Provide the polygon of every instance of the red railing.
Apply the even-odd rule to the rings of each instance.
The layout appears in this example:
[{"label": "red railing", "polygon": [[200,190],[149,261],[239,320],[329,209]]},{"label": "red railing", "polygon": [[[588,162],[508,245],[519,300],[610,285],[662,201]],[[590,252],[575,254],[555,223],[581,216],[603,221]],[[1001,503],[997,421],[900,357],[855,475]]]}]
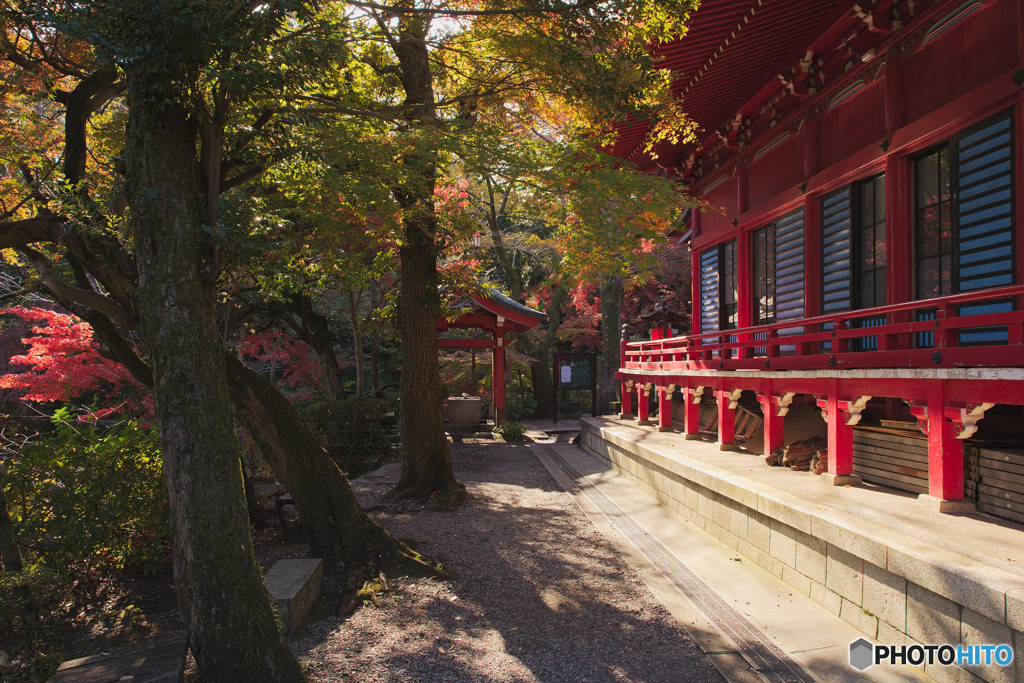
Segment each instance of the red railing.
[{"label": "red railing", "polygon": [[[766,325],[626,344],[623,365],[624,369],[657,370],[717,369],[728,370],[788,370],[793,369],[1024,366],[1024,284],[781,322]],[[1005,304],[1006,312],[969,313],[972,305]]]}]

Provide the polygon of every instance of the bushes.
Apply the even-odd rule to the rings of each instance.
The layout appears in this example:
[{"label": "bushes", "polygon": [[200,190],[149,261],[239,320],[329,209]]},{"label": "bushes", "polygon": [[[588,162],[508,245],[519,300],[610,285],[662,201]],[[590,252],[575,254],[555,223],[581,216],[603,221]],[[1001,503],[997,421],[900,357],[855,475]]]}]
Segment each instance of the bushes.
[{"label": "bushes", "polygon": [[520,420],[534,417],[538,404],[535,397],[531,394],[513,393],[508,396],[506,412],[508,419],[513,420]]},{"label": "bushes", "polygon": [[25,554],[26,564],[42,563],[60,572],[71,567],[87,569],[134,568],[149,573],[159,570],[168,554],[168,500],[161,467],[161,457],[156,433],[129,421],[103,431],[94,423],[75,423],[70,412],[63,408],[54,415],[55,432],[25,445],[18,454],[10,456],[0,483],[6,490],[12,521]]},{"label": "bushes", "polygon": [[510,421],[502,424],[495,428],[494,433],[500,435],[504,441],[519,441],[523,440],[526,429],[524,425],[518,422]]},{"label": "bushes", "polygon": [[0,642],[9,649],[35,642],[38,631],[53,625],[53,621],[58,618],[71,593],[70,586],[66,580],[54,571],[40,566],[21,572],[0,572]]}]

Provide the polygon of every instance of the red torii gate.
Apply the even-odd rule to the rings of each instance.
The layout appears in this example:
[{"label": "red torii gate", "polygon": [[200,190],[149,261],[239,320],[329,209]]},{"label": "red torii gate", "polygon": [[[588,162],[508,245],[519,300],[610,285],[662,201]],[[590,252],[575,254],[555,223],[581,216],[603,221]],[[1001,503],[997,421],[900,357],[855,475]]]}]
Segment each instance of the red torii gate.
[{"label": "red torii gate", "polygon": [[504,422],[506,410],[505,391],[505,335],[511,332],[516,333],[525,332],[537,326],[546,318],[545,314],[514,301],[491,287],[485,286],[470,296],[460,307],[472,309],[452,322],[442,317],[437,320],[438,333],[451,329],[482,329],[491,333],[491,338],[464,339],[439,337],[438,348],[491,349],[494,416],[495,428]]}]

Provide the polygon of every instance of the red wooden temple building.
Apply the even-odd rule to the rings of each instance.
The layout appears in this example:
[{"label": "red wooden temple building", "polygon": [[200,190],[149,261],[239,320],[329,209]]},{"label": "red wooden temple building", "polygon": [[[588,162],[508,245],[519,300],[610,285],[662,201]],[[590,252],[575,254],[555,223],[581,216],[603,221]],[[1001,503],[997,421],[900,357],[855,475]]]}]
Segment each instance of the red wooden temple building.
[{"label": "red wooden temple building", "polygon": [[[741,396],[758,402],[764,417],[764,453],[781,446],[788,406],[818,405],[827,423],[828,473],[838,485],[864,478],[922,494],[940,509],[960,509],[965,498],[964,443],[971,439],[1024,442],[1024,229],[1024,152],[1024,4],[1017,0],[790,0],[705,0],[694,15],[688,35],[655,50],[675,74],[675,90],[703,133],[696,142],[656,147],[654,157],[644,151],[648,124],[623,124],[614,152],[648,172],[677,175],[712,207],[691,217],[693,329],[683,336],[622,344],[623,412],[650,419],[647,396],[657,395],[660,427],[671,429],[673,396],[686,434],[697,434],[700,400],[717,404],[717,439],[725,449],[735,441],[734,410]],[[917,426],[926,438],[926,462],[869,463],[855,444],[855,429],[884,422]],[[1024,522],[1023,497],[1001,507],[1003,515]],[[1006,478],[1024,477],[1024,466]]]}]

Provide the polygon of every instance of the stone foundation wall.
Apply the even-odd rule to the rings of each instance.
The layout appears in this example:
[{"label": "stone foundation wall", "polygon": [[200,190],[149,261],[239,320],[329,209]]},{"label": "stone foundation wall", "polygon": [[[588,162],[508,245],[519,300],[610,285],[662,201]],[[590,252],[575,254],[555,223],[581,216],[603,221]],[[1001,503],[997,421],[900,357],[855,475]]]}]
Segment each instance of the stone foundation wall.
[{"label": "stone foundation wall", "polygon": [[1012,644],[1015,660],[1011,666],[922,667],[935,681],[985,681],[1007,683],[1024,679],[1024,584],[1020,577],[992,567],[971,564],[919,540],[855,527],[848,520],[838,521],[804,508],[798,498],[777,492],[759,492],[750,481],[713,472],[698,462],[672,458],[616,435],[596,421],[583,420],[580,445],[589,453],[605,462],[669,508],[882,644]]}]

